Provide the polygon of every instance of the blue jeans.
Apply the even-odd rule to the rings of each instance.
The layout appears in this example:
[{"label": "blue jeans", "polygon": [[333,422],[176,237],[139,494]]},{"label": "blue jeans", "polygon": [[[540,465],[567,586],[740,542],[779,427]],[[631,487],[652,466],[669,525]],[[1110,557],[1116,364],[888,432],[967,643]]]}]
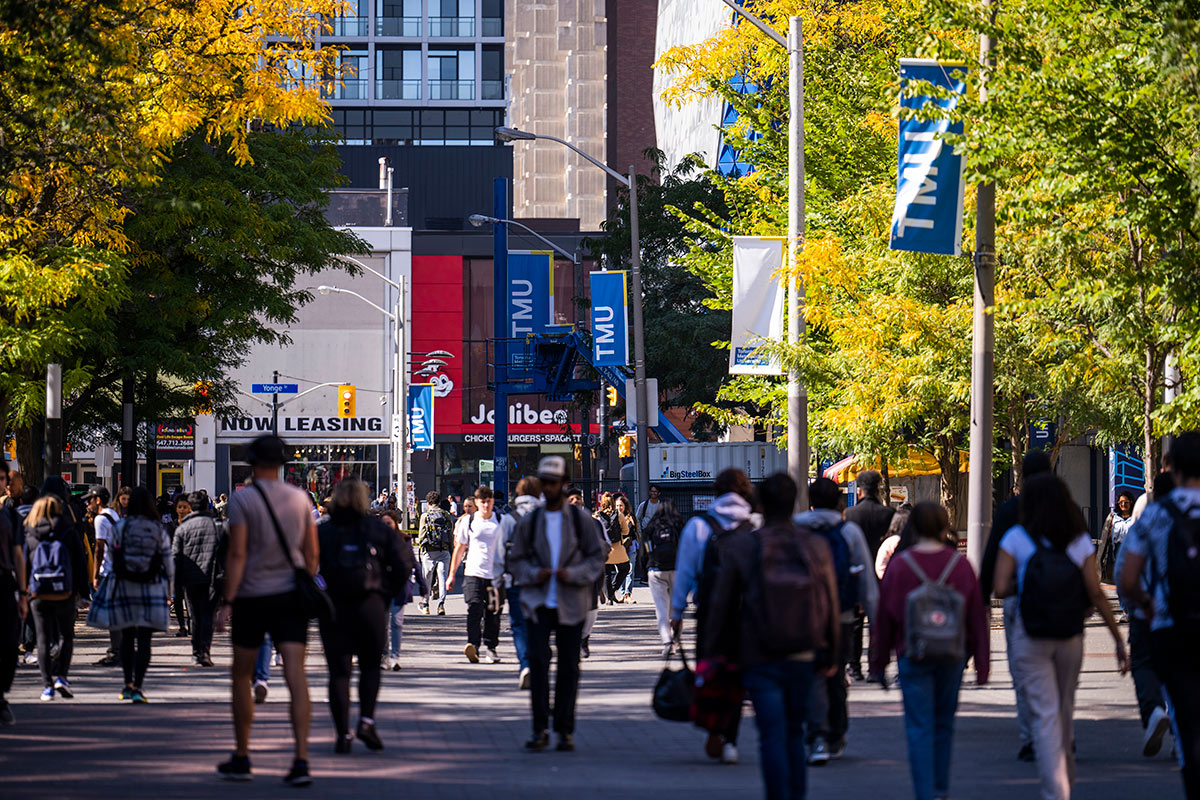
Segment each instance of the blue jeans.
[{"label": "blue jeans", "polygon": [[273,652],[273,641],[268,633],[264,638],[264,642],[260,647],[256,661],[254,675],[254,682],[259,683],[266,684],[269,679],[271,663]]},{"label": "blue jeans", "polygon": [[898,662],[911,774],[916,800],[930,800],[948,795],[954,721],[965,662],[951,665],[917,664],[903,656]]},{"label": "blue jeans", "polygon": [[390,644],[389,655],[394,658],[398,658],[400,654],[405,612],[405,604],[402,599],[393,599],[390,605],[389,623],[390,635]]},{"label": "blue jeans", "polygon": [[520,669],[523,670],[529,667],[528,650],[528,630],[520,600],[520,586],[513,585],[506,590],[514,647]]},{"label": "blue jeans", "polygon": [[638,542],[634,540],[628,550],[629,560],[629,571],[627,572],[619,590],[618,595],[631,594],[633,589],[634,581],[634,575],[637,570],[637,554]]},{"label": "blue jeans", "polygon": [[814,664],[810,661],[778,660],[744,669],[743,683],[753,703],[759,735],[761,767],[767,800],[803,800],[806,794],[806,752],[804,740],[804,729],[808,700],[814,675]]}]

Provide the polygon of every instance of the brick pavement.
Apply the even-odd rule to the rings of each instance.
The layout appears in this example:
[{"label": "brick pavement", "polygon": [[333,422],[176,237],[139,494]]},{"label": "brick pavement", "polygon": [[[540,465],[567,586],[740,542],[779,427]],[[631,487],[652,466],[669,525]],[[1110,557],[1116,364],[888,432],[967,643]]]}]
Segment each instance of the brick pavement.
[{"label": "brick pavement", "polygon": [[[649,711],[649,691],[661,667],[648,592],[637,589],[638,604],[603,610],[593,636],[593,656],[584,666],[575,754],[525,754],[519,747],[529,731],[528,697],[518,690],[510,640],[501,642],[502,665],[469,665],[461,655],[463,607],[458,596],[450,598],[447,617],[408,615],[402,673],[386,673],[377,722],[387,748],[379,755],[358,748],[351,756],[333,756],[322,659],[314,632],[309,663],[314,708],[311,765],[315,779],[309,796],[499,799],[517,797],[624,798],[761,797],[752,714],[748,710],[741,741],[742,763],[732,767],[712,764],[701,753],[702,734],[689,725],[660,722]],[[286,692],[276,668],[268,703],[259,707],[253,743],[254,784],[220,784],[212,773],[230,749],[232,740],[227,701],[228,640],[222,637],[216,647],[217,669],[191,668],[187,640],[159,635],[146,687],[151,703],[141,707],[119,702],[120,670],[93,666],[107,642],[105,633],[81,628],[71,680],[78,696],[72,701],[39,702],[37,667],[21,667],[11,696],[19,725],[0,730],[0,796],[13,799],[47,795],[59,797],[264,797],[285,790],[278,781],[291,761]],[[1182,797],[1181,786],[1167,755],[1143,760],[1131,682],[1115,674],[1110,644],[1103,630],[1090,628],[1077,717],[1079,760],[1077,798]],[[993,683],[987,687],[964,686],[958,720],[952,788],[954,797],[1004,800],[1036,797],[1035,767],[1017,762],[1011,686],[1003,660],[1003,635],[996,631]],[[810,773],[810,798],[910,797],[899,693],[865,686],[852,689],[850,746],[844,759]]]}]

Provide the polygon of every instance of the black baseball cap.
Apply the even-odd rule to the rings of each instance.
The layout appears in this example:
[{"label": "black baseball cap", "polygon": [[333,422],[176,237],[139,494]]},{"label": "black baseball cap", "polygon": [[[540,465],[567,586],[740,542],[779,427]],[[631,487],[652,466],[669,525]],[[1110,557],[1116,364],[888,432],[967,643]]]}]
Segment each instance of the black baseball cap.
[{"label": "black baseball cap", "polygon": [[97,485],[88,490],[81,499],[85,502],[91,499],[98,498],[103,505],[108,505],[111,497],[109,490],[105,487],[101,485]]},{"label": "black baseball cap", "polygon": [[257,438],[248,445],[246,451],[246,461],[253,466],[281,466],[287,463],[286,445],[282,439],[273,435],[265,435]]}]

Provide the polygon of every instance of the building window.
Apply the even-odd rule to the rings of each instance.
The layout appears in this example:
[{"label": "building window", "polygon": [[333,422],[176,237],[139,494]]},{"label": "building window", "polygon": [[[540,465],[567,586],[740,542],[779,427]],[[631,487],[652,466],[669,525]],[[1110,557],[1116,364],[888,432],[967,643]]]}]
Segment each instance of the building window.
[{"label": "building window", "polygon": [[388,99],[417,100],[421,99],[421,52],[419,48],[396,49],[387,49],[381,48],[376,51],[378,76],[375,99]]},{"label": "building window", "polygon": [[429,8],[429,34],[431,38],[454,37],[475,37],[475,15],[474,0],[431,0]]},{"label": "building window", "polygon": [[500,37],[504,35],[503,16],[503,3],[499,0],[482,0],[481,7],[481,35],[485,37]]},{"label": "building window", "polygon": [[421,23],[422,19],[421,0],[377,0],[376,7],[376,33],[380,36],[390,36],[417,37],[421,36]]},{"label": "building window", "polygon": [[473,50],[428,50],[429,100],[475,100],[475,55]]},{"label": "building window", "polygon": [[345,50],[338,53],[337,63],[340,69],[339,73],[340,77],[332,88],[331,98],[337,100],[368,100],[368,59],[366,50]]},{"label": "building window", "polygon": [[453,145],[494,146],[494,128],[504,123],[504,109],[402,109],[392,108],[358,109],[333,108],[333,127],[347,145]]},{"label": "building window", "polygon": [[481,100],[503,100],[505,95],[504,90],[503,72],[504,58],[503,47],[495,46],[483,46],[481,53]]},{"label": "building window", "polygon": [[331,35],[335,37],[366,37],[369,32],[369,25],[367,0],[348,0],[343,14],[328,20],[332,31]]}]

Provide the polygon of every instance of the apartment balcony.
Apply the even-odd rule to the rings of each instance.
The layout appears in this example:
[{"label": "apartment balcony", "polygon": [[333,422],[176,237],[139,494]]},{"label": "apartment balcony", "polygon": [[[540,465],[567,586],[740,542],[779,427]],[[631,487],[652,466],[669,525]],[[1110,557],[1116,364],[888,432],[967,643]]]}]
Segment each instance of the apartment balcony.
[{"label": "apartment balcony", "polygon": [[332,37],[367,37],[370,29],[368,18],[356,16],[340,16],[329,19],[332,29]]},{"label": "apartment balcony", "polygon": [[381,36],[410,37],[421,37],[421,17],[415,17],[380,17],[376,19],[376,35]]},{"label": "apartment balcony", "polygon": [[503,18],[494,18],[484,17],[481,21],[481,35],[484,37],[500,37],[504,36],[503,23]]},{"label": "apartment balcony", "polygon": [[366,79],[354,78],[349,78],[342,81],[339,85],[335,85],[332,93],[329,97],[335,100],[368,100],[368,82]]},{"label": "apartment balcony", "polygon": [[475,100],[475,82],[471,80],[429,80],[430,100]]},{"label": "apartment balcony", "polygon": [[501,80],[488,80],[486,79],[481,82],[481,100],[504,100],[504,82]]},{"label": "apartment balcony", "polygon": [[429,17],[429,37],[434,38],[459,37],[473,37],[475,33],[475,19],[471,17]]},{"label": "apartment balcony", "polygon": [[421,79],[383,79],[376,82],[376,99],[421,100]]}]

